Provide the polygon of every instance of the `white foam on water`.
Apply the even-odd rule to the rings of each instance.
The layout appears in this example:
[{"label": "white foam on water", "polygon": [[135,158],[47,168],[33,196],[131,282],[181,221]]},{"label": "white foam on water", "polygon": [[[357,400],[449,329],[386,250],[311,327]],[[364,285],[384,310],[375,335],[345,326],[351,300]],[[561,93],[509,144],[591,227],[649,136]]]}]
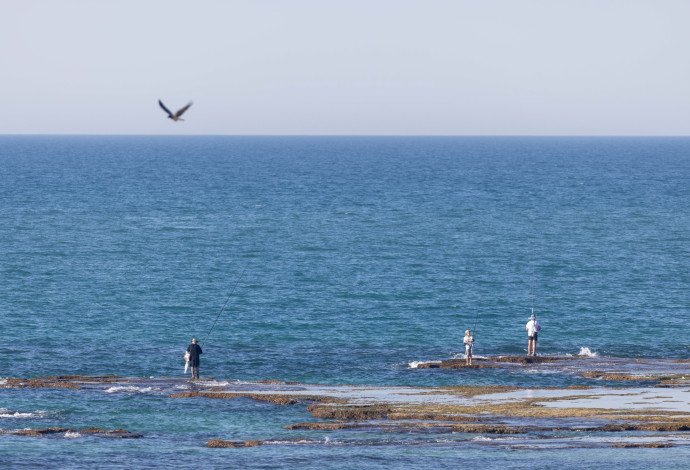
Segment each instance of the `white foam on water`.
[{"label": "white foam on water", "polygon": [[333,444],[338,443],[327,438],[323,441],[316,441],[304,439],[298,440],[271,440],[265,441],[261,444],[268,445],[301,445],[308,444],[306,445],[313,444]]},{"label": "white foam on water", "polygon": [[412,361],[407,364],[408,368],[415,369],[419,367],[420,365],[429,364],[441,364],[441,361]]},{"label": "white foam on water", "polygon": [[545,375],[553,375],[560,374],[563,372],[558,370],[540,369],[532,368],[534,369],[530,369],[526,370],[526,373],[532,374]]},{"label": "white foam on water", "polygon": [[27,413],[17,412],[19,411],[12,412],[8,410],[0,410],[0,418],[31,418],[37,416],[32,413]]},{"label": "white foam on water", "polygon": [[225,387],[234,385],[238,385],[238,381],[217,381],[219,380],[204,381],[202,380],[204,386],[215,387]]},{"label": "white foam on water", "polygon": [[516,437],[495,437],[481,436],[477,436],[471,439],[471,441],[487,442],[508,441],[524,440],[524,438]]},{"label": "white foam on water", "polygon": [[[451,359],[462,359],[462,360],[466,359],[466,354],[464,353],[457,353],[453,355],[452,354]],[[489,358],[489,356],[481,355],[474,353],[472,355],[473,360],[474,359],[482,359],[484,360]]]},{"label": "white foam on water", "polygon": [[43,418],[51,413],[47,411],[37,410],[33,412],[24,412],[9,410],[4,408],[0,408],[0,418],[28,419],[29,418]]},{"label": "white foam on water", "polygon": [[66,438],[70,439],[75,438],[79,438],[83,435],[78,432],[75,432],[67,431],[64,436]]},{"label": "white foam on water", "polygon": [[103,390],[107,393],[129,393],[127,392],[136,393],[148,393],[158,389],[151,387],[147,387],[125,386],[115,386]]},{"label": "white foam on water", "polygon": [[590,348],[586,347],[581,347],[578,356],[593,357],[597,357],[598,355],[597,353],[590,350]]},{"label": "white foam on water", "polygon": [[[465,359],[467,355],[463,352],[459,352],[454,354],[451,356],[451,359]],[[473,351],[472,357],[476,359],[487,359],[490,357],[489,356],[477,354],[477,353]],[[500,357],[502,356],[497,356]]]}]

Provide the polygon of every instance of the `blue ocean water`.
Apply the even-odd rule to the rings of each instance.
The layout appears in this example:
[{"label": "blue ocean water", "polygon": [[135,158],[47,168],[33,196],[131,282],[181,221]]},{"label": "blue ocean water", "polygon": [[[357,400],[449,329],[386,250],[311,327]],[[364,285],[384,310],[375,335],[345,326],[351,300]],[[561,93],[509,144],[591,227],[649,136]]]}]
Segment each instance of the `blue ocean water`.
[{"label": "blue ocean water", "polygon": [[[193,336],[205,343],[200,373],[231,380],[275,379],[313,383],[391,385],[506,384],[524,386],[564,386],[588,382],[578,377],[495,373],[468,374],[410,369],[410,362],[446,359],[461,352],[464,329],[474,329],[478,355],[524,354],[527,344],[524,326],[533,308],[543,326],[538,349],[543,354],[577,354],[584,346],[600,356],[687,358],[690,278],[690,138],[380,137],[0,136],[0,318],[3,332],[1,377],[23,377],[65,374],[109,374],[138,377],[182,375],[182,353]],[[282,425],[303,420],[304,411],[240,400],[222,404],[135,395],[87,398],[77,392],[0,390],[0,409],[46,411],[38,420],[64,426],[122,427],[157,438],[135,441],[40,441],[0,436],[0,458],[17,465],[28,451],[37,466],[140,468],[206,459],[209,465],[324,468],[428,467],[450,465],[461,451],[464,459],[486,459],[485,450],[392,445],[337,448],[260,448],[229,454],[202,448],[208,437],[283,437]],[[529,466],[526,454],[493,450],[491,459]],[[584,456],[550,450],[554,464],[580,461]],[[0,429],[26,425],[0,418]],[[623,468],[630,460],[608,448]],[[657,449],[640,450],[654,460]]]}]

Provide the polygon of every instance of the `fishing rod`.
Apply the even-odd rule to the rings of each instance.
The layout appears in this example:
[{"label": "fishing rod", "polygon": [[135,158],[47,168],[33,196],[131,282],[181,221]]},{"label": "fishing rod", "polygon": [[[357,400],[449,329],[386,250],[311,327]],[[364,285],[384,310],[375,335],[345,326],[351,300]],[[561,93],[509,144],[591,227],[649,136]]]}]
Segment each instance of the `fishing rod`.
[{"label": "fishing rod", "polygon": [[478,318],[479,311],[477,310],[475,317],[474,327],[473,328],[471,332],[473,337],[476,335],[476,329]]},{"label": "fishing rod", "polygon": [[247,268],[246,264],[234,286],[227,298],[222,308],[216,318],[213,324],[206,337],[202,343],[202,348],[203,346],[213,330],[218,320],[224,311],[229,301],[243,277],[244,274]]},{"label": "fishing rod", "polygon": [[534,313],[534,292],[535,272],[534,253],[534,247],[532,255],[533,254],[532,258],[533,264],[533,270],[532,289],[532,305],[531,310],[532,316]]}]

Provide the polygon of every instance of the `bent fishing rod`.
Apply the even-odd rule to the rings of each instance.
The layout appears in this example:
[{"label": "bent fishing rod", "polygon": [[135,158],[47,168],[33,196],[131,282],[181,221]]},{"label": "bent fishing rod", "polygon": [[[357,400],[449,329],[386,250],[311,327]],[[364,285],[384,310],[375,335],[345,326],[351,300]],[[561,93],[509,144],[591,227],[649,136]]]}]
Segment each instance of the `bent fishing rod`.
[{"label": "bent fishing rod", "polygon": [[224,311],[231,298],[243,277],[246,270],[248,266],[245,266],[234,286],[227,298],[222,308],[216,318],[212,326],[207,335],[202,343],[202,348],[203,346],[213,330],[217,322]]}]

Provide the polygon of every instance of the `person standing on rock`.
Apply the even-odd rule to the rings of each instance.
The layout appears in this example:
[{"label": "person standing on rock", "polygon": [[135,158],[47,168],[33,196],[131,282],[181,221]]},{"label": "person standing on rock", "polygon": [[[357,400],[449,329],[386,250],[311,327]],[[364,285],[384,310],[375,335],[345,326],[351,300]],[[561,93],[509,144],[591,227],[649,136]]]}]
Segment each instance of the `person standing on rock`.
[{"label": "person standing on rock", "polygon": [[534,314],[532,314],[527,324],[526,325],[526,329],[528,333],[528,356],[536,356],[536,347],[538,336],[538,332],[542,329]]},{"label": "person standing on rock", "polygon": [[463,340],[465,347],[466,365],[471,365],[472,361],[472,356],[474,340],[473,336],[471,336],[470,330],[466,330],[464,340]]},{"label": "person standing on rock", "polygon": [[197,339],[193,337],[192,342],[188,347],[187,351],[189,354],[189,363],[191,367],[192,378],[199,379],[199,357],[203,352],[201,347],[197,343]]}]

